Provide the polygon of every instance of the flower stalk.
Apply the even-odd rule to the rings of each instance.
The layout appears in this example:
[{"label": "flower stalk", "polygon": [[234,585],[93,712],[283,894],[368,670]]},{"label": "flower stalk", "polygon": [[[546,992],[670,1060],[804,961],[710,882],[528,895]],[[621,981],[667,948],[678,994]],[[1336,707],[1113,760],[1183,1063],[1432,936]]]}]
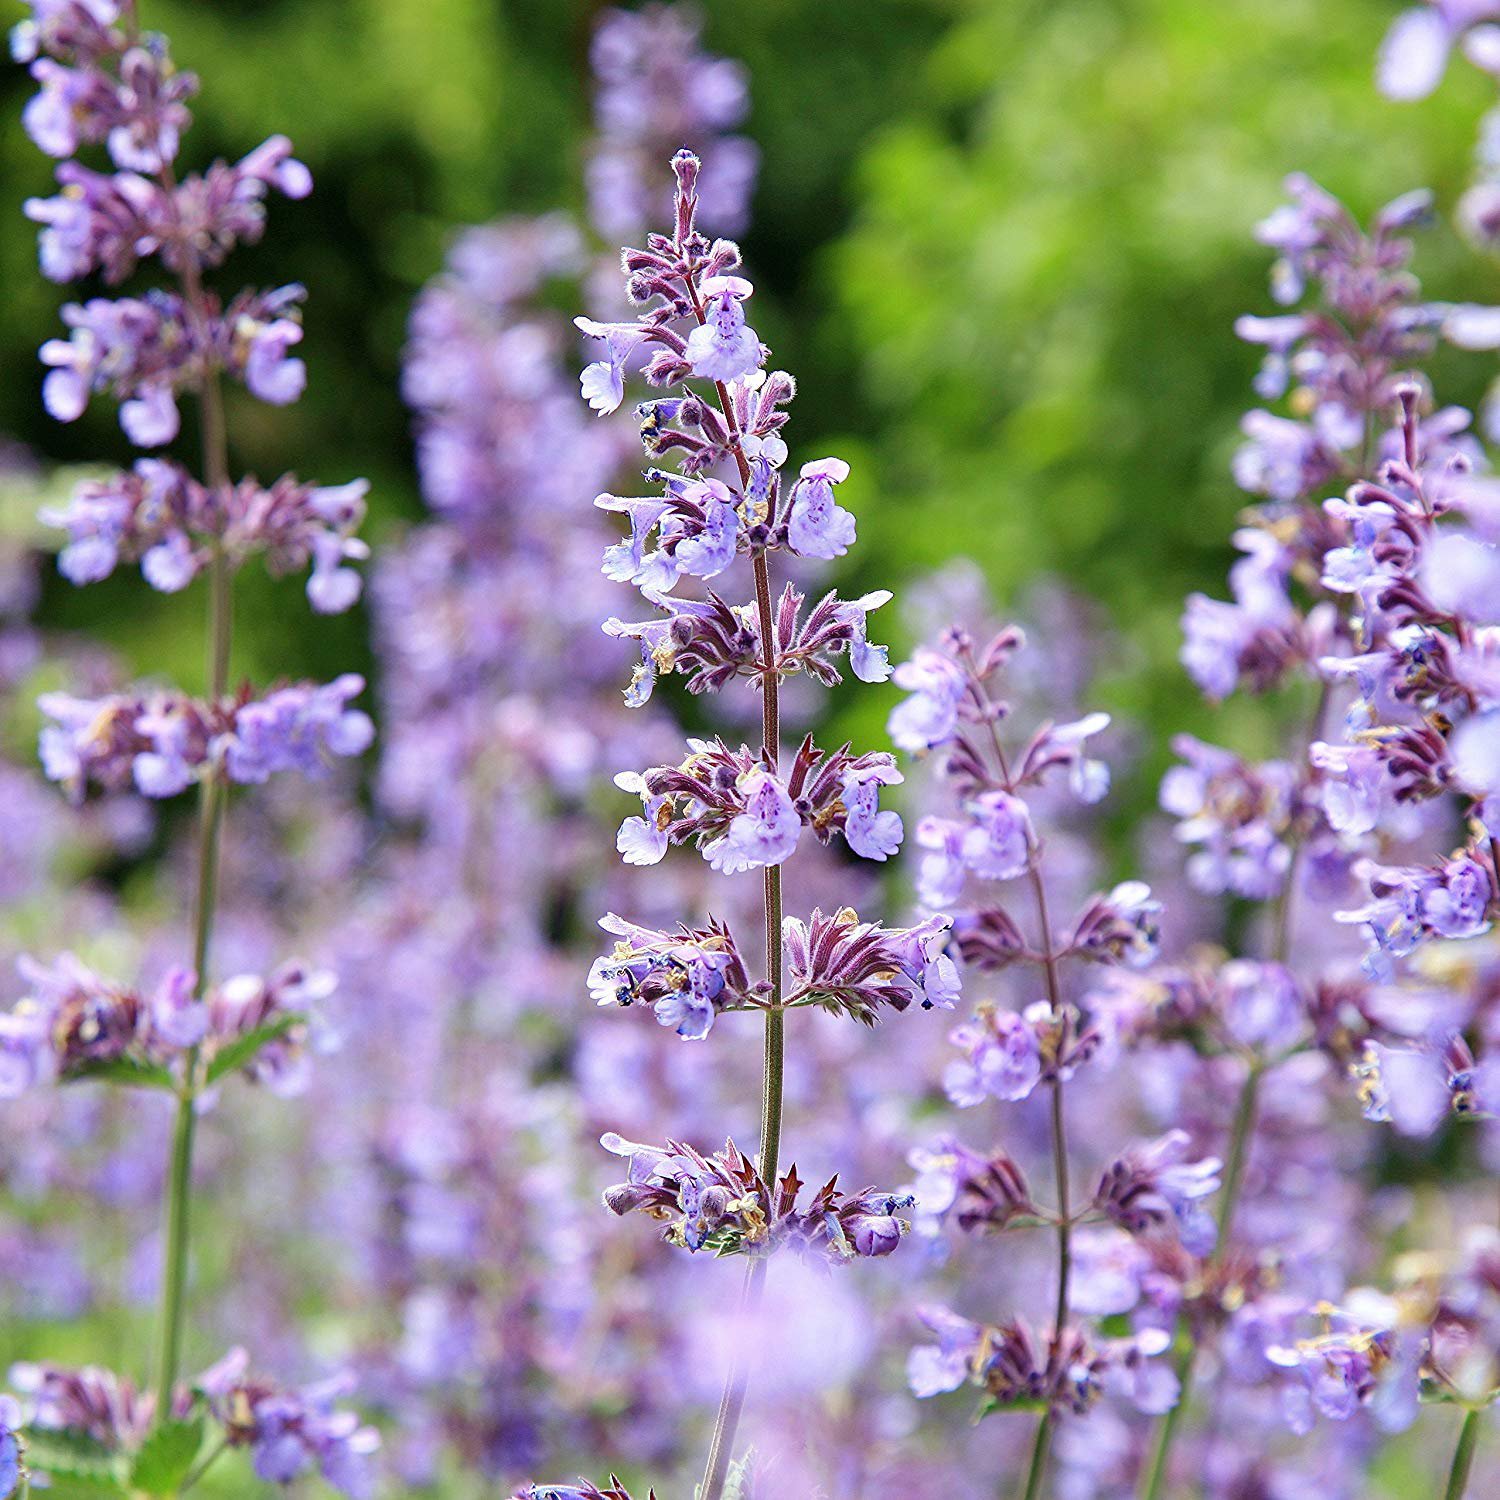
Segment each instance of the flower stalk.
[{"label": "flower stalk", "polygon": [[[779,865],[767,865],[762,873],[765,963],[769,992],[765,1005],[759,1168],[763,1181],[774,1184],[778,1170],[783,1119],[785,1036],[782,872]],[[763,549],[753,557],[752,570],[757,618],[763,651],[759,674],[762,715],[762,751],[775,769],[780,765],[779,669],[775,656],[775,630],[769,562]],[[730,1364],[711,1435],[699,1500],[721,1500],[733,1457],[734,1444],[748,1389],[748,1369],[737,1355]],[[739,1316],[747,1322],[756,1318],[768,1270],[764,1257],[755,1257],[747,1266],[740,1296]],[[722,381],[713,382],[742,486],[749,488],[752,473],[743,452],[734,411]],[[697,288],[690,280],[685,284],[699,328],[707,323]]]},{"label": "flower stalk", "polygon": [[[807,828],[824,844],[839,836],[860,857],[885,862],[901,846],[902,819],[879,806],[880,788],[904,779],[887,752],[822,751],[808,734],[787,762],[780,751],[780,678],[801,670],[828,687],[841,682],[839,656],[862,682],[881,682],[890,675],[886,650],[868,640],[866,615],[891,597],[883,591],[847,602],[831,592],[805,613],[806,597],[791,584],[773,597],[770,554],[779,550],[826,561],[843,556],[855,539],[855,519],[833,496],[850,471],[837,457],[806,462],[795,482],[783,478],[785,407],[796,394],[791,376],[765,367],[770,354],[745,319],[753,285],[738,273],[738,248],[697,228],[700,160],[685,147],[673,156],[673,228],[622,254],[630,300],[641,310],[633,322],[574,321],[604,352],[580,374],[582,395],[603,416],[620,407],[631,362],[641,357],[647,382],[676,392],[637,407],[642,442],[652,459],[673,454],[679,468],[645,470],[662,497],[598,496],[597,507],[628,518],[629,534],[605,551],[605,576],[636,586],[658,615],[642,622],[608,621],[605,633],[639,642],[640,658],[624,697],[632,708],[645,704],[660,677],[683,671],[693,691],[717,690],[740,677],[761,692],[761,736],[757,747],[696,739],[681,763],[619,773],[615,785],[641,796],[642,814],[623,820],[615,846],[628,864],[653,865],[674,845],[695,845],[712,868],[726,875],[761,871],[764,979],[752,981],[732,930],[720,923],[663,933],[608,914],[600,925],[624,939],[594,963],[588,982],[600,1005],[646,1005],[682,1038],[702,1041],[722,1014],[764,1012],[760,1145],[754,1164],[733,1143],[709,1157],[683,1141],[638,1146],[609,1131],[601,1144],[630,1161],[628,1180],[606,1190],[605,1204],[614,1213],[648,1212],[680,1248],[749,1257],[735,1314],[747,1326],[757,1320],[772,1254],[783,1248],[838,1264],[893,1252],[906,1231],[911,1198],[871,1189],[848,1199],[831,1178],[803,1210],[797,1172],[781,1173],[788,952],[795,968],[794,1004],[813,1004],[869,1023],[880,1010],[952,1005],[957,970],[944,952],[945,922],[888,930],[845,908],[804,919],[785,915],[781,871]],[[737,1355],[728,1373],[713,1427],[699,1500],[722,1500],[750,1378],[749,1361]],[[734,606],[714,582],[742,556],[752,565],[753,599]],[[706,585],[675,593],[683,578]]]},{"label": "flower stalk", "polygon": [[[1067,1324],[1072,1261],[1072,1220],[1063,1078],[1060,1073],[1053,1077],[1050,1088],[1050,1140],[1056,1202],[1057,1283],[1054,1316],[1054,1338],[1060,1340]],[[1040,862],[1041,844],[1034,840],[1027,863],[1027,879],[1031,893],[1048,1003],[1053,1014],[1061,1017],[1063,1005],[1055,941]],[[971,673],[1006,792],[1012,795],[1014,788],[1009,765],[996,724],[996,710],[988,696],[971,650],[965,649],[964,657]],[[1035,1500],[1040,1494],[1051,1446],[1053,1418],[1050,1406],[1041,1414],[1023,1489],[1024,1500]]]},{"label": "flower stalk", "polygon": [[1444,1500],[1462,1500],[1467,1490],[1479,1433],[1480,1411],[1475,1408],[1466,1412],[1460,1431],[1444,1492]]},{"label": "flower stalk", "polygon": [[[193,1162],[199,1094],[199,1048],[193,1046],[185,1059],[176,1111],[167,1183],[156,1401],[156,1421],[168,1421],[181,1360],[189,1274]],[[193,1000],[201,1005],[208,987],[227,791],[216,766],[210,766],[199,787],[199,835],[193,945]],[[209,600],[206,633],[206,692],[210,704],[221,702],[227,691],[233,628],[233,569],[222,545],[215,543],[208,569]],[[227,427],[218,369],[211,365],[204,372],[199,392],[200,439],[205,478],[214,493],[227,494],[230,484]],[[188,259],[180,276],[184,298],[194,324],[205,330],[209,321],[197,262]],[[165,181],[171,182],[170,167],[163,167]]]}]

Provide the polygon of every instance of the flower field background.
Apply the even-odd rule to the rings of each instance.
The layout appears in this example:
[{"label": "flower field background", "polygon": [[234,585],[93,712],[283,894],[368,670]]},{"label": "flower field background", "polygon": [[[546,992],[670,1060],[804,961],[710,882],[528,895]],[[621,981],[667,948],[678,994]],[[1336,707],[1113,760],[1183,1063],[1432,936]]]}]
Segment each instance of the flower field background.
[{"label": "flower field background", "polygon": [[1500,785],[1494,375],[1500,328],[1492,120],[1500,15],[1465,5],[928,0],[615,8],[469,0],[270,0],[252,5],[52,0],[22,8],[0,94],[0,272],[0,1209],[0,1495],[297,1494],[879,1500],[1484,1496],[1500,1488],[1500,1240],[1497,1236]]}]

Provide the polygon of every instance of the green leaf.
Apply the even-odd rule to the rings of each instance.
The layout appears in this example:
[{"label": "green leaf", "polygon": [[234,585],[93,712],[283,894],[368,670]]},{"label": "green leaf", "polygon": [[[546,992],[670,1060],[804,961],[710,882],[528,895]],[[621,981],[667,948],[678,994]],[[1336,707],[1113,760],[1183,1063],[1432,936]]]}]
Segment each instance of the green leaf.
[{"label": "green leaf", "polygon": [[98,1081],[173,1091],[176,1084],[171,1072],[161,1065],[124,1055],[115,1058],[87,1061],[69,1070],[64,1082]]},{"label": "green leaf", "polygon": [[987,1394],[981,1401],[974,1414],[973,1422],[977,1423],[986,1417],[999,1412],[1046,1412],[1048,1403],[1044,1398],[1014,1399],[1002,1402]]},{"label": "green leaf", "polygon": [[32,1489],[33,1500],[44,1494],[48,1500],[113,1500],[117,1497],[128,1497],[130,1493],[114,1474],[61,1474],[53,1470],[47,1470],[51,1482],[45,1490]]},{"label": "green leaf", "polygon": [[155,1428],[137,1453],[131,1470],[130,1483],[132,1489],[153,1496],[174,1496],[191,1468],[202,1445],[205,1420],[200,1414],[197,1418],[171,1421]]},{"label": "green leaf", "polygon": [[207,1082],[211,1084],[228,1074],[245,1066],[268,1044],[284,1036],[302,1020],[300,1016],[284,1015],[239,1037],[219,1050],[210,1062],[207,1072]]},{"label": "green leaf", "polygon": [[25,1434],[25,1457],[28,1468],[46,1474],[52,1482],[48,1490],[49,1497],[100,1497],[127,1493],[120,1479],[117,1455],[87,1434],[68,1430],[28,1429]]}]

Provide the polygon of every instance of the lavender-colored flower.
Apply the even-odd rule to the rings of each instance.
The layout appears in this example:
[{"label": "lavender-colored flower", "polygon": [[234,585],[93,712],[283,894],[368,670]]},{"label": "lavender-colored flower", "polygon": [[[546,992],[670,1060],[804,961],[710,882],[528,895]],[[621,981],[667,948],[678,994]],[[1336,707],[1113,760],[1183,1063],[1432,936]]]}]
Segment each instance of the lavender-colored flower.
[{"label": "lavender-colored flower", "polygon": [[[631,1496],[615,1477],[611,1476],[608,1486],[602,1490],[585,1480],[575,1485],[528,1484],[514,1494],[511,1500],[631,1500]],[[649,1493],[647,1500],[655,1500],[655,1490]]]},{"label": "lavender-colored flower", "polygon": [[1373,977],[1384,978],[1392,971],[1392,960],[1408,956],[1422,943],[1433,938],[1455,939],[1477,936],[1489,930],[1491,905],[1496,899],[1497,884],[1490,870],[1471,855],[1462,852],[1439,867],[1393,867],[1364,862],[1356,871],[1370,891],[1371,900],[1363,906],[1334,913],[1337,921],[1360,925],[1370,944],[1364,964]]},{"label": "lavender-colored flower", "polygon": [[330,758],[361,756],[373,740],[374,728],[367,714],[349,707],[349,701],[363,691],[364,680],[351,672],[321,686],[299,685],[278,690],[262,700],[245,705],[234,716],[233,728],[225,747],[225,763],[231,777],[240,783],[261,783],[277,772],[292,770],[313,778],[326,774]]},{"label": "lavender-colored flower", "polygon": [[[284,1095],[300,1091],[307,1078],[306,1053],[316,1006],[334,991],[333,975],[288,964],[266,978],[239,974],[199,995],[192,972],[174,966],[150,989],[127,986],[104,978],[71,954],[65,952],[48,965],[23,957],[19,964],[28,992],[9,1014],[0,1014],[0,1097],[17,1097],[44,1082],[115,1075],[160,1085],[165,1068],[180,1072],[188,1055],[200,1056],[211,1066],[217,1055],[254,1037],[257,1042],[237,1064],[246,1077]],[[129,1070],[116,1074],[110,1068],[129,1064]]]},{"label": "lavender-colored flower", "polygon": [[1286,548],[1267,532],[1246,528],[1235,534],[1236,545],[1247,554],[1230,569],[1230,584],[1235,600],[1228,604],[1197,593],[1189,597],[1183,619],[1182,663],[1202,691],[1216,699],[1228,696],[1244,676],[1260,687],[1270,685],[1305,654],[1299,619],[1286,591],[1293,560]]},{"label": "lavender-colored flower", "polygon": [[941,1306],[928,1306],[918,1310],[918,1318],[938,1339],[938,1344],[918,1345],[910,1351],[907,1363],[908,1384],[914,1395],[924,1398],[958,1389],[970,1379],[974,1357],[980,1345],[983,1330],[979,1326]]},{"label": "lavender-colored flower", "polygon": [[856,529],[852,514],[836,504],[832,488],[847,478],[850,467],[840,459],[828,458],[802,465],[798,483],[793,487],[788,525],[788,541],[793,550],[803,556],[830,560],[844,555],[855,540]]},{"label": "lavender-colored flower", "polygon": [[1136,968],[1144,967],[1155,961],[1159,946],[1159,920],[1164,906],[1153,895],[1149,886],[1141,881],[1125,881],[1106,894],[1094,897],[1078,918],[1067,944],[1069,950],[1099,962],[1120,963]]},{"label": "lavender-colored flower", "polygon": [[1231,753],[1184,735],[1173,740],[1174,747],[1187,763],[1170,769],[1163,779],[1159,795],[1162,808],[1180,819],[1175,835],[1181,842],[1203,846],[1188,862],[1189,877],[1200,890],[1213,894],[1229,891],[1250,899],[1267,900],[1279,891],[1290,866],[1291,852],[1286,836],[1295,810],[1295,778],[1290,767],[1277,761],[1251,767]]},{"label": "lavender-colored flower", "polygon": [[1388,97],[1402,101],[1420,100],[1431,94],[1442,79],[1453,44],[1463,36],[1470,59],[1490,72],[1496,71],[1492,23],[1500,19],[1500,8],[1486,0],[1435,0],[1431,3],[1403,11],[1392,23],[1380,47],[1377,69],[1377,85]]},{"label": "lavender-colored flower", "polygon": [[752,987],[731,932],[716,924],[700,930],[682,928],[671,934],[635,925],[611,913],[601,920],[600,926],[621,938],[611,953],[595,960],[587,980],[598,1005],[650,1004],[660,1025],[671,1027],[682,1037],[697,1041],[707,1036],[717,1014],[752,1004]]},{"label": "lavender-colored flower", "polygon": [[1169,1340],[1157,1329],[1135,1338],[1096,1344],[1077,1326],[1045,1337],[1020,1317],[996,1328],[973,1324],[938,1306],[919,1309],[919,1318],[939,1339],[938,1345],[914,1348],[908,1362],[908,1382],[916,1396],[932,1396],[968,1383],[980,1388],[995,1408],[1042,1404],[1055,1413],[1087,1414],[1107,1387],[1120,1391],[1147,1413],[1160,1413],[1175,1404],[1177,1388],[1169,1370],[1159,1379],[1140,1362],[1163,1353]]},{"label": "lavender-colored flower", "polygon": [[[631,522],[631,537],[606,551],[604,573],[614,580],[635,583],[654,602],[673,589],[682,575],[711,579],[726,570],[735,558],[741,527],[731,491],[719,481],[667,479],[668,494],[663,500],[623,498],[605,494],[594,502],[601,509],[625,514]],[[654,532],[659,544],[648,553],[646,544]]]},{"label": "lavender-colored flower", "polygon": [[20,1011],[0,1015],[0,1099],[15,1099],[49,1082],[55,1074],[55,1055],[45,1017],[41,1013]]},{"label": "lavender-colored flower", "polygon": [[22,1420],[19,1405],[12,1397],[0,1396],[0,1495],[10,1495],[19,1488],[23,1472],[22,1452],[18,1430]]},{"label": "lavender-colored flower", "polygon": [[967,694],[967,683],[962,669],[947,656],[927,648],[919,648],[912,659],[896,668],[892,679],[895,685],[911,695],[892,711],[888,724],[888,734],[897,747],[912,753],[920,753],[944,744],[955,734],[959,720],[959,709]]},{"label": "lavender-colored flower", "polygon": [[659,187],[660,161],[685,142],[709,163],[699,194],[698,219],[712,233],[738,234],[745,226],[757,165],[757,148],[745,137],[728,133],[743,122],[749,106],[745,70],[738,62],[706,53],[701,47],[701,19],[692,12],[671,5],[651,4],[637,10],[606,10],[594,34],[590,55],[597,86],[594,115],[599,132],[588,157],[586,176],[591,219],[605,240],[632,238],[672,212],[671,196]]},{"label": "lavender-colored flower", "polygon": [[90,783],[112,790],[131,785],[150,798],[172,797],[221,764],[234,782],[260,783],[276,772],[293,769],[313,778],[326,774],[330,758],[362,755],[374,736],[369,716],[347,704],[365,685],[359,675],[347,674],[326,685],[301,684],[277,690],[264,699],[210,705],[173,693],[124,694],[88,701],[57,693],[44,695],[39,706],[53,722],[41,731],[40,748],[45,772],[80,801]]},{"label": "lavender-colored flower", "polygon": [[683,355],[695,376],[726,384],[741,380],[760,366],[764,357],[759,339],[746,322],[742,304],[751,292],[750,284],[736,275],[705,278],[700,287],[704,300],[705,320],[691,331],[686,342]]},{"label": "lavender-colored flower", "polygon": [[1005,1151],[999,1148],[987,1156],[972,1151],[950,1136],[945,1136],[927,1148],[914,1148],[909,1155],[910,1164],[918,1173],[915,1189],[918,1210],[924,1221],[939,1223],[951,1217],[963,1231],[1007,1229],[1016,1219],[1031,1219],[1040,1214],[1021,1169]]},{"label": "lavender-colored flower", "polygon": [[24,1398],[28,1426],[41,1431],[75,1434],[91,1441],[108,1453],[130,1452],[137,1448],[150,1429],[154,1413],[154,1398],[140,1391],[129,1379],[97,1366],[70,1368],[51,1363],[22,1362],[9,1368],[9,1384]]},{"label": "lavender-colored flower", "polygon": [[368,1500],[376,1488],[372,1457],[380,1448],[379,1432],[336,1403],[349,1394],[352,1382],[341,1376],[295,1391],[283,1390],[247,1374],[248,1359],[243,1349],[235,1349],[197,1381],[231,1446],[248,1448],[255,1473],[265,1483],[287,1485],[314,1468],[332,1488],[354,1500]]},{"label": "lavender-colored flower", "polygon": [[1403,1136],[1428,1137],[1449,1114],[1453,1097],[1448,1076],[1440,1054],[1426,1047],[1392,1047],[1370,1040],[1351,1070],[1357,1082],[1364,1118],[1378,1122],[1390,1122]]},{"label": "lavender-colored flower", "polygon": [[1291,1047],[1306,1035],[1311,1007],[1291,971],[1283,964],[1237,959],[1225,963],[1217,976],[1215,1000],[1227,1034],[1242,1046],[1271,1054]]},{"label": "lavender-colored flower", "polygon": [[65,305],[61,316],[72,331],[69,340],[50,339],[41,349],[41,360],[50,370],[43,383],[43,402],[54,419],[69,423],[82,415],[93,392],[108,390],[120,403],[120,419],[127,436],[139,447],[158,447],[173,441],[181,425],[175,397],[179,388],[197,383],[211,363],[244,382],[257,398],[275,405],[297,400],[305,383],[305,365],[287,351],[302,338],[297,306],[304,292],[298,286],[262,293],[243,293],[221,309],[215,304],[207,321],[194,318],[179,294],[151,290],[144,298],[98,299]]},{"label": "lavender-colored flower", "polygon": [[962,859],[968,869],[983,879],[1003,881],[1017,878],[1028,869],[1034,838],[1028,807],[1020,798],[1004,791],[992,791],[982,795],[969,804],[970,824],[962,836],[960,847]]},{"label": "lavender-colored flower", "polygon": [[743,797],[744,809],[731,820],[724,834],[704,846],[704,854],[714,868],[726,874],[783,863],[795,849],[801,830],[801,820],[787,790],[775,776],[763,770],[752,770],[739,789]]},{"label": "lavender-colored flower", "polygon": [[879,809],[878,802],[880,787],[886,782],[886,774],[880,767],[846,776],[843,789],[845,812],[844,834],[851,850],[865,858],[881,862],[898,852],[903,836],[902,820],[895,811]]},{"label": "lavender-colored flower", "polygon": [[691,741],[691,754],[680,764],[618,775],[615,784],[642,797],[646,816],[625,820],[617,842],[628,863],[655,863],[670,843],[696,842],[713,867],[726,873],[782,863],[794,850],[804,823],[826,844],[836,833],[847,836],[851,809],[844,799],[846,786],[862,789],[853,806],[855,851],[861,843],[874,850],[890,843],[896,829],[872,809],[867,786],[898,784],[902,778],[890,756],[876,752],[854,756],[847,745],[830,754],[817,749],[810,737],[803,741],[785,778],[772,774],[761,757],[744,748],[733,752],[721,741]]},{"label": "lavender-colored flower", "polygon": [[1273,1345],[1267,1352],[1272,1363],[1300,1375],[1302,1384],[1287,1387],[1283,1414],[1294,1431],[1305,1432],[1311,1428],[1315,1413],[1342,1422],[1367,1407],[1379,1425],[1392,1432],[1408,1426],[1417,1414],[1418,1362],[1412,1340],[1396,1326],[1396,1311],[1386,1298],[1358,1296],[1345,1308],[1324,1310],[1325,1332],[1291,1346]]},{"label": "lavender-colored flower", "polygon": [[944,1072],[943,1083],[950,1099],[962,1108],[979,1104],[988,1096],[1011,1102],[1028,1097],[1044,1076],[1041,1047],[1033,1020],[1029,1014],[988,1009],[950,1033],[950,1040],[964,1052],[964,1059],[951,1061]]},{"label": "lavender-colored flower", "polygon": [[1132,1234],[1145,1235],[1169,1226],[1189,1252],[1202,1256],[1212,1248],[1216,1236],[1213,1222],[1200,1201],[1219,1190],[1221,1161],[1213,1156],[1190,1161],[1191,1143],[1186,1131],[1173,1130],[1151,1142],[1129,1148],[1106,1168],[1094,1196],[1094,1204],[1112,1221]]},{"label": "lavender-colored flower", "polygon": [[256,552],[264,552],[269,569],[277,576],[309,566],[308,598],[320,613],[339,613],[359,599],[360,576],[344,564],[368,556],[368,548],[353,535],[364,518],[366,482],[319,488],[285,476],[268,489],[248,480],[218,496],[195,481],[178,465],[158,459],[140,459],[130,471],[79,484],[66,508],[44,512],[42,519],[67,531],[69,539],[59,558],[60,569],[77,585],[108,578],[121,560],[138,561],[150,585],[166,593],[183,589],[207,565],[216,547],[238,564]]},{"label": "lavender-colored flower", "polygon": [[670,822],[670,806],[668,797],[652,795],[646,788],[645,778],[636,772],[620,772],[614,778],[615,785],[624,791],[639,793],[643,803],[643,815],[628,817],[621,823],[615,845],[626,863],[637,865],[655,864],[664,857],[670,841],[661,815],[666,813]]},{"label": "lavender-colored flower", "polygon": [[882,1005],[904,1011],[915,999],[922,1008],[953,1009],[961,990],[959,970],[945,951],[950,923],[936,916],[910,928],[887,928],[878,923],[861,922],[854,911],[846,908],[828,916],[815,908],[807,924],[794,917],[785,918],[783,933],[791,988],[787,1004],[813,1003],[873,1024]]}]

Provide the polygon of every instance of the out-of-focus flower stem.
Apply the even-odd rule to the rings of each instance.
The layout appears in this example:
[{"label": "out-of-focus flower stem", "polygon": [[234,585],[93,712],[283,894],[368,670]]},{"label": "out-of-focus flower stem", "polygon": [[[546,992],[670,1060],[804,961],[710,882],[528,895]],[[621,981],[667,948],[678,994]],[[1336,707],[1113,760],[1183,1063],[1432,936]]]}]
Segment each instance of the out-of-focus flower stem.
[{"label": "out-of-focus flower stem", "polygon": [[214,1445],[209,1451],[188,1473],[176,1492],[179,1497],[195,1486],[223,1455],[228,1451],[230,1445],[227,1437]]},{"label": "out-of-focus flower stem", "polygon": [[[770,990],[765,1011],[765,1023],[759,1172],[774,1194],[782,1131],[785,1033],[784,1029],[781,871],[778,864],[764,868],[764,908],[766,968]],[[779,678],[774,657],[775,635],[771,585],[766,552],[758,551],[753,560],[754,584],[763,658],[761,672],[763,747],[774,768],[780,763]],[[716,1417],[698,1500],[721,1500],[747,1390],[748,1372],[746,1360],[736,1356],[729,1372]],[[746,1324],[755,1318],[766,1276],[765,1258],[755,1257],[747,1268],[737,1316]],[[735,443],[735,455],[743,488],[749,490],[750,467],[739,447],[736,422],[725,386],[714,382],[720,408]],[[697,288],[688,286],[698,323],[705,321]]]},{"label": "out-of-focus flower stem", "polygon": [[[1260,1080],[1264,1070],[1262,1063],[1252,1061],[1238,1098],[1228,1148],[1226,1167],[1217,1220],[1218,1231],[1212,1260],[1216,1261],[1225,1248],[1231,1231],[1256,1118]],[[1181,1416],[1186,1408],[1198,1351],[1196,1341],[1190,1338],[1178,1354],[1175,1371],[1179,1384],[1178,1401],[1162,1418],[1141,1493],[1141,1500],[1159,1500],[1166,1478],[1168,1462]]]},{"label": "out-of-focus flower stem", "polygon": [[1466,1414],[1461,1427],[1444,1494],[1445,1500],[1463,1500],[1467,1487],[1479,1433],[1480,1412],[1476,1409],[1470,1409]]},{"label": "out-of-focus flower stem", "polygon": [[[1261,1060],[1251,1060],[1237,1102],[1231,1129],[1217,1219],[1218,1231],[1211,1264],[1223,1254],[1231,1231],[1256,1118],[1260,1081],[1266,1066]],[[1159,1500],[1165,1482],[1168,1462],[1181,1416],[1187,1405],[1197,1357],[1196,1343],[1190,1338],[1178,1354],[1175,1370],[1179,1383],[1178,1401],[1161,1419],[1151,1457],[1145,1472],[1139,1500]],[[1290,950],[1295,904],[1305,840],[1299,838],[1294,844],[1284,886],[1274,914],[1270,956],[1276,963],[1285,963]],[[1330,682],[1325,679],[1320,686],[1306,736],[1307,745],[1321,738],[1332,695]]]},{"label": "out-of-focus flower stem", "polygon": [[[182,1349],[190,1237],[192,1172],[199,1090],[199,1053],[195,1047],[186,1060],[177,1107],[167,1187],[159,1349],[156,1370],[156,1421],[169,1420]],[[219,776],[211,771],[200,786],[197,888],[194,921],[195,996],[201,1001],[207,986],[217,896],[220,848],[227,790]],[[232,576],[229,560],[219,548],[211,561],[206,677],[210,702],[215,702],[226,693],[232,633]],[[226,427],[218,372],[207,372],[199,400],[205,478],[217,492],[229,483]],[[203,315],[202,290],[194,267],[183,279],[190,306],[199,317]]]},{"label": "out-of-focus flower stem", "polygon": [[[1072,1214],[1070,1204],[1069,1167],[1063,1080],[1055,1076],[1051,1082],[1051,1145],[1055,1183],[1058,1272],[1053,1337],[1059,1339],[1067,1323],[1072,1263]],[[1033,847],[1026,870],[1032,897],[1048,1002],[1055,1018],[1062,1018],[1062,998],[1058,959],[1040,862],[1041,848]],[[996,715],[972,652],[966,649],[963,653],[980,711],[984,717],[996,762],[1007,791],[1011,790],[1012,779],[1005,751],[996,725]],[[1050,1409],[1041,1415],[1023,1489],[1024,1500],[1037,1500],[1050,1453],[1053,1423]]]}]

